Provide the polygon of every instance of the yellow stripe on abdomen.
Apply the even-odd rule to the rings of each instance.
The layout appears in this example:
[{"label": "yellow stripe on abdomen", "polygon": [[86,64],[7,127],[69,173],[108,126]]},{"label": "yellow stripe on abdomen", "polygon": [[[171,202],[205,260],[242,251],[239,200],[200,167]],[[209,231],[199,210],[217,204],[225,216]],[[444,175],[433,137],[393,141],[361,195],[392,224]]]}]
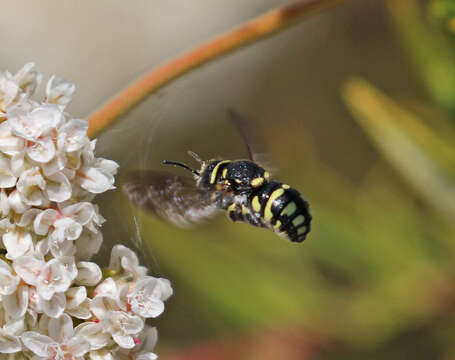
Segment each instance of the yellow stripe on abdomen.
[{"label": "yellow stripe on abdomen", "polygon": [[302,215],[297,216],[294,220],[293,218],[292,224],[295,226],[293,227],[298,227],[300,225],[304,223],[305,219],[306,218]]},{"label": "yellow stripe on abdomen", "polygon": [[252,200],[252,207],[255,212],[260,212],[261,208],[261,207],[258,196],[255,196]]},{"label": "yellow stripe on abdomen", "polygon": [[289,217],[297,210],[297,207],[294,201],[292,201],[281,211],[280,216],[284,216],[285,215]]},{"label": "yellow stripe on abdomen", "polygon": [[264,219],[269,222],[273,217],[273,212],[272,214],[271,208],[273,204],[274,201],[284,194],[285,190],[283,188],[279,188],[272,192],[266,204],[264,211]]}]

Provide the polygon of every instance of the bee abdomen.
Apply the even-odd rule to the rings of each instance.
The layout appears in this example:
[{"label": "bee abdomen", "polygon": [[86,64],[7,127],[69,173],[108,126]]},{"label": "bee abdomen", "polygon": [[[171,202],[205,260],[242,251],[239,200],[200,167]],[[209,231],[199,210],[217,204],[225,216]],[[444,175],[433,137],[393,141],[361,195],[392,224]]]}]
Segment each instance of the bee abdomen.
[{"label": "bee abdomen", "polygon": [[262,218],[264,222],[268,224],[270,228],[281,235],[285,236],[294,242],[302,242],[310,230],[311,216],[309,210],[309,204],[303,199],[298,191],[292,188],[287,185],[276,182],[271,182],[261,188],[250,196],[250,206],[253,212]]}]

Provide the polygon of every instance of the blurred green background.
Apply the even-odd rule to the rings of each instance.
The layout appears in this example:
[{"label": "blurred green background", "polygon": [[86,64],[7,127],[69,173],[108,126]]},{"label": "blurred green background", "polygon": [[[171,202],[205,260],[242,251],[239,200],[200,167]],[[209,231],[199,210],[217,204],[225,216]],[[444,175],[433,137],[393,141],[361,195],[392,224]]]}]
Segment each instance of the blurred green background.
[{"label": "blurred green background", "polygon": [[[98,202],[108,222],[104,226],[105,242],[100,260],[104,262],[113,244],[123,242],[137,250],[153,274],[171,279],[175,291],[163,316],[152,323],[159,327],[160,339],[157,351],[162,359],[178,360],[203,359],[455,359],[455,33],[455,2],[450,0],[349,0],[319,14],[286,31],[191,73],[160,91],[103,134],[98,141],[98,155],[114,159],[121,164],[117,190],[99,197]],[[78,91],[68,111],[75,117],[84,117],[137,76],[182,51],[284,2],[275,0],[223,1],[182,0],[69,2],[20,0],[3,4],[3,16],[0,25],[0,66],[13,72],[32,59],[46,76],[52,73],[75,81]],[[177,229],[130,206],[121,190],[122,176],[136,168],[161,169],[161,159],[188,161],[188,148],[206,158],[246,158],[246,148],[225,113],[230,106],[246,116],[256,152],[277,179],[298,188],[311,203],[313,230],[303,245],[289,243],[273,234],[244,224],[231,224],[224,215],[191,230]]]}]

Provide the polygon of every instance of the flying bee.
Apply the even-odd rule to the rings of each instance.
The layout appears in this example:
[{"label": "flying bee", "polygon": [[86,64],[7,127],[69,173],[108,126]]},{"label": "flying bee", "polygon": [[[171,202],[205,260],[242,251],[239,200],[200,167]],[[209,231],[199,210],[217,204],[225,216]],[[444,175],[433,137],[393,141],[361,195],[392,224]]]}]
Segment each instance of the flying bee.
[{"label": "flying bee", "polygon": [[[308,202],[302,198],[299,192],[288,185],[275,181],[271,181],[269,172],[257,164],[252,153],[247,139],[241,131],[243,138],[248,148],[249,160],[226,160],[214,159],[205,161],[192,151],[188,152],[200,165],[200,169],[196,170],[181,162],[164,160],[163,164],[181,167],[193,173],[195,182],[178,176],[146,170],[133,173],[129,180],[122,188],[132,202],[145,210],[156,214],[170,222],[180,226],[186,226],[211,216],[220,210],[225,210],[232,221],[246,222],[254,226],[269,229],[294,242],[302,242],[310,231],[311,219]],[[231,112],[231,117],[240,129],[239,122],[241,118],[235,113]]]}]

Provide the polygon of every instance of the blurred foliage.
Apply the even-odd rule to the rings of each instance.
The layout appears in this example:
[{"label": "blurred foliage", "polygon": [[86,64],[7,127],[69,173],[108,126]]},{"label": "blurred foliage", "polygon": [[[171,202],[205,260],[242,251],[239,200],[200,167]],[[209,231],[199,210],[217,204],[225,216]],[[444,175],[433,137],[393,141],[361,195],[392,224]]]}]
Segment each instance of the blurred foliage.
[{"label": "blurred foliage", "polygon": [[391,17],[397,30],[403,41],[403,45],[407,49],[418,74],[429,91],[430,96],[447,111],[452,115],[455,115],[455,50],[452,41],[436,27],[432,26],[425,21],[426,17],[421,5],[422,1],[412,0],[388,0],[387,3],[390,11]]},{"label": "blurred foliage", "polygon": [[[384,359],[422,358],[429,359],[451,359],[454,355],[455,268],[454,263],[455,241],[455,128],[455,45],[449,31],[441,31],[440,24],[449,22],[454,2],[440,0],[429,3],[411,0],[388,0],[387,5],[393,24],[432,102],[417,98],[407,102],[389,91],[382,91],[362,77],[347,78],[341,85],[342,99],[352,118],[375,147],[378,159],[373,159],[360,181],[355,182],[322,161],[312,137],[299,121],[256,123],[257,136],[266,142],[271,161],[281,167],[275,178],[295,186],[309,199],[314,217],[313,230],[303,245],[287,243],[272,233],[244,224],[232,224],[221,216],[196,229],[182,231],[125,204],[125,198],[117,192],[113,208],[122,210],[121,225],[135,235],[137,222],[145,256],[156,269],[155,257],[174,284],[175,295],[168,303],[168,310],[158,326],[166,339],[172,339],[183,350],[179,352],[174,344],[162,345],[164,358],[180,360],[199,359]],[[215,136],[220,131],[207,130],[202,147],[215,148],[228,141]],[[315,336],[317,347],[306,343]],[[282,331],[280,337],[269,330]],[[172,138],[177,143],[179,134]]]},{"label": "blurred foliage", "polygon": [[383,154],[397,169],[408,182],[419,192],[450,222],[455,218],[455,146],[455,131],[446,126],[444,130],[430,127],[413,114],[380,92],[362,79],[351,79],[346,85],[344,91],[345,100],[356,119],[375,142]]},{"label": "blurred foliage", "polygon": [[428,12],[430,19],[441,25],[441,28],[452,33],[455,33],[455,2],[452,0],[433,0],[429,2],[428,8]]}]

